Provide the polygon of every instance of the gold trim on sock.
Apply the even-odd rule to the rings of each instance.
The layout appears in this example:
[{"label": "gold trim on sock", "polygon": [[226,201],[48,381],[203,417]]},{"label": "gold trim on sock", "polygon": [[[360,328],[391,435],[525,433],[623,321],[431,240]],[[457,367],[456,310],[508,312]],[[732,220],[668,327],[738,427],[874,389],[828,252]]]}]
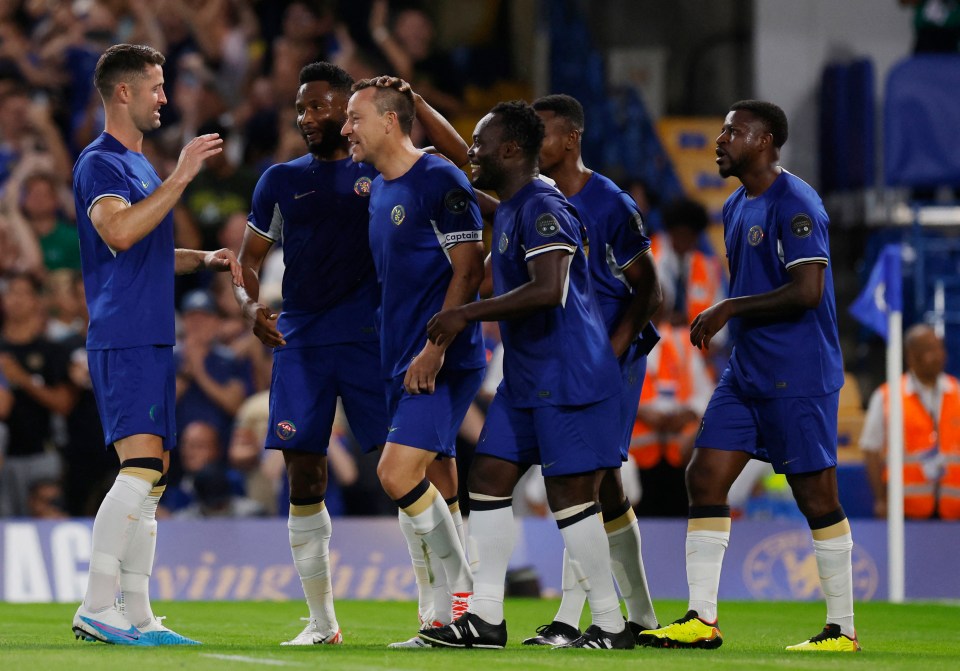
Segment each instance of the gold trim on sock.
[{"label": "gold trim on sock", "polygon": [[401,510],[410,517],[414,517],[426,511],[433,503],[437,496],[439,496],[439,492],[433,484],[430,484],[426,492],[418,499],[408,506]]},{"label": "gold trim on sock", "polygon": [[298,505],[290,504],[289,509],[289,515],[297,517],[304,517],[318,514],[325,509],[325,501],[318,502],[320,503],[305,505]]},{"label": "gold trim on sock", "polygon": [[448,504],[448,507],[451,514],[456,514],[454,513],[460,512],[460,505],[459,500],[451,504]]},{"label": "gold trim on sock", "polygon": [[694,518],[688,519],[688,524],[687,531],[703,531],[730,532],[731,528],[731,517],[714,517],[712,518]]},{"label": "gold trim on sock", "polygon": [[124,467],[120,469],[119,474],[127,475],[141,479],[148,482],[153,486],[162,477],[162,473],[159,471],[147,468],[137,467]]},{"label": "gold trim on sock", "polygon": [[604,522],[604,528],[606,533],[609,534],[619,531],[631,525],[636,519],[636,515],[632,508],[628,508],[626,512],[620,516],[607,522]]},{"label": "gold trim on sock", "polygon": [[851,529],[847,518],[837,523],[821,529],[811,530],[812,535],[814,540],[821,541],[840,537],[851,533]]},{"label": "gold trim on sock", "polygon": [[166,487],[166,484],[162,485],[155,485],[151,491],[149,496],[160,498],[165,491]]}]

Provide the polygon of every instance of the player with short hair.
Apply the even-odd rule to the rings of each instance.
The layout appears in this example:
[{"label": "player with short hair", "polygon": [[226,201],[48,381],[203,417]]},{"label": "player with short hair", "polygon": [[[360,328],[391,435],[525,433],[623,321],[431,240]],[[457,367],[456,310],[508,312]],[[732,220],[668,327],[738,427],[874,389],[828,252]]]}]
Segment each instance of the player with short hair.
[{"label": "player with short hair", "polygon": [[[577,211],[585,227],[589,244],[588,267],[610,341],[621,370],[620,459],[626,461],[646,369],[646,356],[660,338],[650,321],[662,300],[649,238],[644,233],[642,216],[634,200],[608,178],[587,168],[582,161],[581,139],[584,128],[584,113],[580,102],[567,94],[554,94],[537,99],[531,104],[544,123],[545,136],[539,157],[539,172],[552,180]],[[636,516],[623,490],[619,467],[604,472],[600,486],[600,505],[616,580],[627,607],[629,630],[635,636],[642,630],[658,626],[641,555],[641,536]],[[563,645],[580,637],[579,622],[586,596],[570,565],[568,554],[564,552],[562,600],[554,621],[539,628],[536,636],[523,640],[526,645]]]},{"label": "player with short hair", "polygon": [[686,477],[690,506],[686,545],[689,610],[682,618],[667,626],[641,633],[642,644],[658,647],[717,648],[723,643],[717,623],[717,594],[724,552],[729,540],[731,521],[727,497],[731,486],[751,458],[770,462],[776,472],[784,474],[812,532],[815,556],[827,607],[827,624],[821,633],[786,650],[800,651],[859,651],[854,626],[850,525],[839,502],[836,475],[838,403],[843,377],[828,239],[828,217],[815,190],[779,165],[780,150],[788,136],[787,117],[780,108],[770,102],[747,100],[732,104],[715,144],[720,176],[739,178],[741,185],[723,206],[724,235],[730,270],[730,297],[700,313],[691,324],[691,344],[707,349],[714,335],[729,322],[733,353],[704,415]]},{"label": "player with short hair", "polygon": [[[126,645],[164,645],[197,643],[165,628],[151,610],[148,591],[156,544],[156,508],[165,486],[170,451],[176,443],[174,341],[174,275],[205,269],[232,272],[234,283],[242,284],[242,274],[233,252],[225,249],[209,252],[174,248],[172,209],[205,160],[222,151],[222,141],[216,134],[198,136],[186,144],[172,173],[163,182],[141,151],[144,133],[160,127],[160,109],[167,101],[163,88],[164,55],[149,46],[122,44],[109,47],[97,62],[94,81],[104,103],[105,131],[81,152],[74,169],[74,188],[84,283],[90,318],[87,345],[91,377],[107,445],[113,444],[121,461],[121,470],[95,517],[87,591],[72,623],[76,637]],[[121,592],[120,606],[114,604],[118,575]]]},{"label": "player with short hair", "polygon": [[441,311],[428,322],[429,337],[442,346],[478,321],[499,320],[504,348],[504,379],[491,405],[470,472],[470,548],[476,548],[473,598],[467,613],[444,628],[421,630],[420,637],[436,646],[502,648],[508,639],[503,607],[504,580],[515,539],[511,493],[530,464],[541,464],[550,508],[561,531],[573,571],[587,593],[594,624],[566,647],[599,648],[633,648],[634,640],[622,616],[611,573],[610,550],[596,504],[601,474],[621,464],[620,373],[593,289],[577,213],[557,189],[536,178],[544,132],[543,123],[533,108],[523,102],[499,103],[477,124],[469,153],[475,188],[496,190],[501,201],[494,218],[491,265],[494,297]]},{"label": "player with short hair", "polygon": [[[379,172],[370,164],[354,162],[349,155],[347,140],[340,135],[353,80],[342,68],[326,62],[314,62],[301,69],[296,100],[297,122],[309,152],[302,157],[270,167],[258,181],[240,255],[246,283],[234,293],[252,330],[265,345],[274,347],[267,448],[283,451],[290,488],[288,527],[291,550],[310,612],[303,632],[281,645],[341,644],[343,637],[334,609],[329,556],[332,523],[324,502],[328,480],[327,450],[339,396],[352,430],[363,450],[374,450],[384,445],[388,426],[376,322],[380,294],[369,243],[368,227],[371,187]],[[281,241],[285,268],[282,283],[283,306],[279,314],[259,302],[259,271],[273,243]],[[419,96],[417,102],[439,143],[463,142]],[[424,604],[434,601],[427,576],[422,587]]]},{"label": "player with short hair", "polygon": [[[430,316],[444,307],[458,306],[475,299],[483,276],[482,225],[477,200],[464,174],[447,160],[415,149],[409,135],[415,115],[415,98],[405,83],[397,79],[379,87],[376,80],[363,80],[354,85],[342,133],[349,141],[353,160],[371,163],[381,174],[372,183],[370,205],[370,242],[381,291],[380,327],[382,375],[386,381],[390,425],[386,443],[378,465],[378,475],[386,493],[399,505],[401,528],[425,544],[440,562],[453,606],[423,624],[444,623],[464,611],[473,585],[457,523],[443,497],[445,487],[452,497],[456,493],[455,436],[481,383],[486,362],[479,325],[440,346],[427,341],[424,329]],[[445,472],[445,483],[436,484]]]}]

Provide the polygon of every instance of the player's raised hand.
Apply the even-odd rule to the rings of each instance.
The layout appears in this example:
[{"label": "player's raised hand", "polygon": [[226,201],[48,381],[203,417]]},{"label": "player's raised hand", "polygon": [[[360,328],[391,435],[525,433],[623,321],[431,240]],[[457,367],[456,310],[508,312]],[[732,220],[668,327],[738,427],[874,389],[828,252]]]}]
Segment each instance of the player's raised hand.
[{"label": "player's raised hand", "polygon": [[244,287],[242,268],[238,261],[234,252],[227,248],[223,248],[218,250],[206,253],[203,260],[203,264],[205,269],[221,272],[229,271],[234,285],[240,287]]},{"label": "player's raised hand", "polygon": [[189,182],[198,174],[203,162],[208,158],[223,151],[223,140],[217,132],[196,137],[186,144],[182,149],[174,172],[179,173]]},{"label": "player's raised hand", "polygon": [[380,88],[394,88],[399,91],[404,92],[412,89],[411,84],[401,78],[387,75],[382,75],[374,78],[374,85]]}]

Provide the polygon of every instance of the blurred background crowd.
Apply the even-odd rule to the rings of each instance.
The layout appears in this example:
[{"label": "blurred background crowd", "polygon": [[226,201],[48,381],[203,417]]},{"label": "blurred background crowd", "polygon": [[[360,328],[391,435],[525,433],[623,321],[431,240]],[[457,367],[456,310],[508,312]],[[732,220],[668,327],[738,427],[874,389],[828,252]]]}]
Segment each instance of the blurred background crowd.
[{"label": "blurred background crowd", "polygon": [[[106,47],[119,42],[148,43],[167,55],[162,128],[146,137],[144,152],[165,178],[187,139],[213,131],[226,138],[225,151],[207,163],[174,211],[178,247],[239,250],[255,183],[266,167],[306,153],[293,110],[300,67],[316,60],[332,60],[358,79],[384,74],[404,77],[467,138],[475,123],[497,101],[565,91],[581,99],[588,115],[583,154],[589,165],[618,180],[645,212],[666,300],[656,320],[663,339],[651,355],[624,481],[640,516],[686,516],[683,474],[700,417],[729,354],[722,337],[707,355],[690,347],[687,328],[695,315],[724,296],[726,281],[717,213],[732,186],[717,179],[712,160],[713,140],[728,104],[755,94],[758,67],[751,59],[752,32],[764,18],[749,0],[674,3],[555,0],[151,0],[0,0],[0,454],[0,516],[48,518],[93,515],[119,468],[114,452],[105,450],[86,364],[86,315],[71,186],[73,159],[103,128],[101,103],[91,83],[96,60]],[[266,430],[271,357],[239,315],[226,274],[177,277],[179,449],[172,454],[171,483],[160,504],[162,514],[182,517],[287,515],[282,455],[261,449]],[[339,422],[330,446],[331,484],[327,499],[332,514],[376,515],[396,512],[375,478],[376,455],[360,454],[345,423]],[[842,399],[840,443],[845,460],[861,463],[857,445],[867,396],[880,381],[875,365],[882,345],[847,321],[840,324],[850,376]],[[840,192],[836,217],[843,233],[834,243],[838,302],[850,301],[877,246],[862,207]],[[905,25],[915,11],[917,50],[956,51],[960,9],[952,0],[879,0],[901,11]],[[789,488],[766,467],[756,463],[732,492],[732,505],[742,515],[788,515]],[[500,375],[497,326],[485,325],[489,364],[487,379],[461,430],[460,467],[465,470]],[[262,299],[279,307],[282,259],[277,245],[261,277]],[[522,512],[546,515],[545,493],[535,471],[522,483]],[[853,485],[867,515],[875,509],[866,471]],[[827,188],[831,179],[821,165],[820,175],[797,174]],[[919,306],[907,317],[922,322],[925,314]],[[951,197],[933,185],[932,198]]]}]

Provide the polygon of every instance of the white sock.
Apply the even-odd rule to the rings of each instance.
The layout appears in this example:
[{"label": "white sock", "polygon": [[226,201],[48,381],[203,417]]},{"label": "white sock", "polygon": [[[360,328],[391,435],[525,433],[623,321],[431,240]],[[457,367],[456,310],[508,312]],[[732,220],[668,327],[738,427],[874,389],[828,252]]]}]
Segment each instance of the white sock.
[{"label": "white sock", "polygon": [[855,638],[852,578],[852,562],[851,558],[853,545],[852,535],[848,532],[833,538],[813,541],[814,549],[820,581],[827,605],[827,622],[839,624],[843,634],[851,638]]},{"label": "white sock", "polygon": [[429,485],[427,491],[411,505],[402,510],[408,515],[417,535],[421,537],[437,559],[442,563],[450,591],[454,593],[472,593],[472,577],[448,507],[434,485]]},{"label": "white sock", "polygon": [[616,633],[623,631],[625,624],[620,610],[618,598],[611,573],[609,545],[595,504],[591,503],[571,507],[554,513],[570,558],[570,565],[586,595],[591,610],[592,622],[605,632]]},{"label": "white sock", "polygon": [[91,612],[100,612],[113,605],[116,597],[117,580],[120,569],[120,561],[139,518],[141,506],[153,487],[153,483],[121,471],[97,512],[93,527],[90,567],[84,605]]},{"label": "white sock", "polygon": [[641,551],[641,537],[638,522],[632,509],[628,508],[625,514],[605,524],[611,557],[611,567],[621,595],[625,602],[629,620],[638,624],[645,628],[653,628],[658,624],[648,586]]},{"label": "white sock", "polygon": [[716,622],[719,583],[724,553],[729,541],[730,531],[692,530],[688,528],[686,539],[686,567],[689,592],[689,610],[695,610],[701,619],[707,622]]},{"label": "white sock", "polygon": [[422,623],[429,623],[435,619],[433,610],[434,604],[434,598],[431,583],[431,572],[426,555],[427,549],[421,537],[417,535],[410,517],[401,510],[398,514],[400,529],[406,541],[411,559],[418,591],[418,616]]},{"label": "white sock", "polygon": [[579,630],[579,624],[586,598],[586,594],[580,585],[579,580],[571,565],[569,553],[565,547],[563,554],[562,579],[562,593],[561,602],[554,620],[567,624]]},{"label": "white sock", "polygon": [[511,497],[496,499],[497,508],[481,510],[471,509],[469,543],[473,560],[471,566],[474,573],[474,588],[470,606],[470,610],[486,622],[493,624],[500,624],[504,618],[505,579],[515,542],[514,518]]},{"label": "white sock", "polygon": [[305,506],[291,506],[288,521],[289,539],[294,562],[300,577],[311,619],[317,621],[320,629],[326,632],[336,632],[339,628],[334,609],[332,585],[330,572],[329,545],[332,532],[331,518],[323,502]]},{"label": "white sock", "polygon": [[445,570],[442,563],[435,556],[428,546],[424,543],[425,552],[431,587],[433,619],[443,624],[448,624],[453,621],[452,606],[452,595],[448,585]]},{"label": "white sock", "polygon": [[121,599],[128,620],[138,628],[147,627],[154,619],[149,596],[149,582],[153,567],[157,540],[157,530],[156,511],[165,486],[153,488],[142,504],[140,510],[140,519],[132,533],[120,565],[120,579]]},{"label": "white sock", "polygon": [[463,517],[458,500],[453,503],[448,505],[454,525],[456,529],[459,540],[469,561],[469,554],[467,551],[467,547],[466,536]]}]

